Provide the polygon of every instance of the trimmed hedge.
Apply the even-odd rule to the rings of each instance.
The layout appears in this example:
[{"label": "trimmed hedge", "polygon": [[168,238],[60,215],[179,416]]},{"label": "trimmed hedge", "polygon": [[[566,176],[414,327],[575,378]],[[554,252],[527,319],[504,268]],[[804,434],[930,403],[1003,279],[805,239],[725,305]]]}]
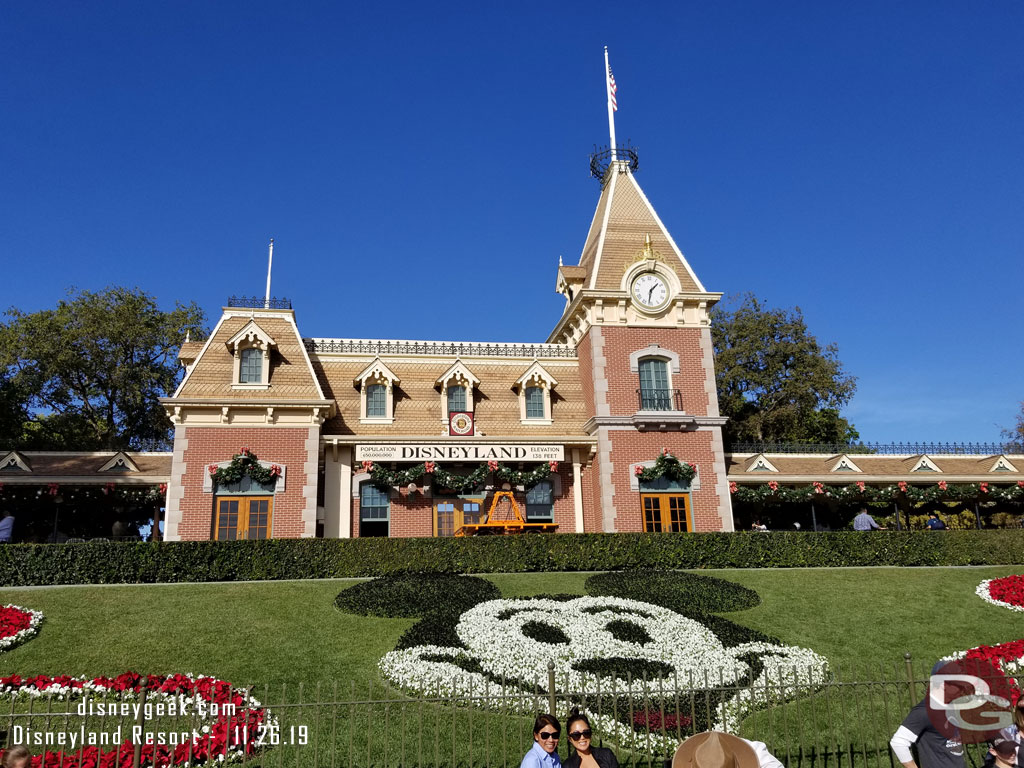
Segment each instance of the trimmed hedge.
[{"label": "trimmed hedge", "polygon": [[760,598],[755,591],[733,582],[713,577],[682,572],[655,570],[638,570],[598,574],[587,577],[585,584],[588,593],[594,595],[607,595],[650,602],[686,615],[712,613],[721,613],[752,608],[760,604]]},{"label": "trimmed hedge", "polygon": [[501,597],[500,590],[491,581],[471,576],[461,576],[439,573],[394,574],[351,586],[337,595],[335,603],[340,610],[360,615],[387,617],[421,617],[433,613],[453,614],[457,616],[479,603]]},{"label": "trimmed hedge", "polygon": [[0,545],[0,586],[101,583],[193,582],[352,577],[401,572],[475,573],[590,570],[787,567],[995,565],[1024,563],[1024,530],[901,532],[755,532],[683,534],[540,534],[498,537],[398,539],[376,538],[331,540],[314,539],[219,542],[38,544]]}]

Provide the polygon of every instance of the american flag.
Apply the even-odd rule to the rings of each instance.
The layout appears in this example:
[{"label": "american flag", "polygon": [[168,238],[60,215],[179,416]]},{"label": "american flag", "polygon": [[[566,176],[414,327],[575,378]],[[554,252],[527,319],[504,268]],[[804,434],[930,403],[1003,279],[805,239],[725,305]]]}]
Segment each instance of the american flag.
[{"label": "american flag", "polygon": [[613,111],[617,111],[617,101],[616,97],[617,87],[611,67],[608,64],[607,77],[608,97],[612,107]]}]

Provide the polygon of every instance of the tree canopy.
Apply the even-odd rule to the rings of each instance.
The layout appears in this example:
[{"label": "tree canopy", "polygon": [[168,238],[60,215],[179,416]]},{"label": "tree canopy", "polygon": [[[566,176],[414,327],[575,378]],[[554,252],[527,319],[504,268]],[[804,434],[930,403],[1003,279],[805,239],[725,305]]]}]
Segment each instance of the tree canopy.
[{"label": "tree canopy", "polygon": [[846,443],[860,437],[852,425],[840,415],[840,409],[849,402],[856,389],[856,378],[844,372],[835,344],[822,347],[808,330],[800,309],[772,309],[764,307],[753,294],[748,293],[712,309],[712,334],[715,354],[717,385],[721,414],[730,418],[723,430],[726,446],[739,442],[766,442]]},{"label": "tree canopy", "polygon": [[203,312],[194,304],[177,304],[172,311],[161,311],[154,298],[136,288],[109,287],[97,293],[71,290],[56,308],[27,313],[11,307],[0,325],[0,447],[85,450],[139,448],[168,439],[170,424],[158,398],[173,391],[181,371],[175,356],[187,331],[197,336],[205,335]]},{"label": "tree canopy", "polygon": [[1024,402],[1020,402],[1020,410],[1016,416],[1016,422],[1012,427],[1003,429],[1002,432],[1003,438],[1011,444],[1020,445],[1024,445]]}]

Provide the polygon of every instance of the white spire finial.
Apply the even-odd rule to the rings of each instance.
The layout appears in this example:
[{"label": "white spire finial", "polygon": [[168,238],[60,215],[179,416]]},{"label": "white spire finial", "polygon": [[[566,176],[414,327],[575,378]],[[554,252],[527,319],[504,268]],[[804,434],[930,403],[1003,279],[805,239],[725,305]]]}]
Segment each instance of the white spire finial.
[{"label": "white spire finial", "polygon": [[271,277],[273,253],[273,238],[271,238],[269,244],[268,267],[266,286],[265,301],[264,308],[269,310],[270,306]]},{"label": "white spire finial", "polygon": [[561,253],[559,256],[559,267],[562,267],[563,265],[563,259]]}]

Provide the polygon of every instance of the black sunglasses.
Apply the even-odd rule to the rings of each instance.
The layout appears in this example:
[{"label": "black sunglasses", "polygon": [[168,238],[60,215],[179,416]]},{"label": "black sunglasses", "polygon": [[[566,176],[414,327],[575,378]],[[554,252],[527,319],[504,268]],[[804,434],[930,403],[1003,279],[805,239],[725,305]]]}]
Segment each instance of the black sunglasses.
[{"label": "black sunglasses", "polygon": [[538,734],[540,739],[544,740],[551,739],[555,739],[557,740],[560,736],[560,731],[547,732],[543,731]]},{"label": "black sunglasses", "polygon": [[592,729],[585,729],[585,730],[568,733],[571,740],[578,740],[581,738],[585,738],[589,739],[592,735]]}]

